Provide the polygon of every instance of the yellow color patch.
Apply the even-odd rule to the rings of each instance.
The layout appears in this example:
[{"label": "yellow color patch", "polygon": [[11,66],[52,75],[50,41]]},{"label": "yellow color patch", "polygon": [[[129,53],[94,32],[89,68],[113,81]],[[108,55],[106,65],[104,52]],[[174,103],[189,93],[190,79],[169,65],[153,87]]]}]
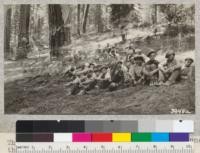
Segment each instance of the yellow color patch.
[{"label": "yellow color patch", "polygon": [[115,142],[131,142],[131,133],[112,133],[112,141]]}]

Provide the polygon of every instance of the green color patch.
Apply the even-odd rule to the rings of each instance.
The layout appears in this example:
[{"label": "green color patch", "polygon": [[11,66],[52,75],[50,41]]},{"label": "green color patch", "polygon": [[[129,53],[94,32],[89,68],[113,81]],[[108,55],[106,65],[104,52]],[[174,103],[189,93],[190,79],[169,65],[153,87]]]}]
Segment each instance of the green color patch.
[{"label": "green color patch", "polygon": [[151,133],[132,133],[131,136],[131,141],[134,142],[151,142]]}]

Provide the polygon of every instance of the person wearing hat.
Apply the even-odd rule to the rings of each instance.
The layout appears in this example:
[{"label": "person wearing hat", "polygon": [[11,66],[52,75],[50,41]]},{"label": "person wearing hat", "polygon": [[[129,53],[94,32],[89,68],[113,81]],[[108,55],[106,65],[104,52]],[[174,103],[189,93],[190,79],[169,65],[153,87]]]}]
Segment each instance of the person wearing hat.
[{"label": "person wearing hat", "polygon": [[65,83],[65,87],[70,87],[70,92],[67,94],[72,95],[77,95],[82,89],[82,83],[86,78],[86,77],[83,73],[79,73],[75,75],[73,80],[72,81],[67,83],[66,85]]},{"label": "person wearing hat", "polygon": [[70,68],[66,70],[66,72],[64,74],[65,78],[70,81],[73,80],[73,79],[75,76],[76,67],[72,66],[74,67],[70,66]]},{"label": "person wearing hat", "polygon": [[152,86],[153,85],[158,85],[158,71],[159,71],[158,67],[159,63],[155,58],[157,54],[156,51],[152,50],[147,54],[147,57],[149,57],[149,59],[145,64],[144,69],[143,73],[144,71],[145,79],[145,84]]},{"label": "person wearing hat", "polygon": [[85,74],[89,72],[93,72],[95,67],[95,63],[91,63],[93,62],[89,63],[85,63],[83,66],[83,69],[79,71],[75,72],[78,74],[81,73]]},{"label": "person wearing hat", "polygon": [[111,79],[110,70],[108,66],[103,66],[102,68],[101,66],[100,72],[97,76],[97,87],[101,89],[105,89],[110,85],[111,81]]},{"label": "person wearing hat", "polygon": [[88,68],[89,70],[88,71],[92,70],[93,71],[96,65],[96,64],[91,62],[90,64],[89,62]]},{"label": "person wearing hat", "polygon": [[111,83],[109,87],[109,90],[112,91],[116,90],[123,86],[125,81],[125,66],[123,65],[123,61],[119,60],[116,64],[114,64],[113,68],[111,70]]},{"label": "person wearing hat", "polygon": [[114,45],[110,53],[110,56],[111,60],[116,61],[116,60],[119,61],[120,60],[120,56],[116,51],[116,49]]},{"label": "person wearing hat", "polygon": [[191,82],[193,74],[194,70],[194,66],[192,66],[192,63],[195,61],[191,58],[186,58],[185,61],[185,63],[181,69],[181,79],[185,79],[183,80],[189,79]]},{"label": "person wearing hat", "polygon": [[89,91],[95,88],[95,87],[97,83],[97,78],[96,73],[94,69],[95,63],[89,63],[88,65],[89,69],[88,67],[87,71],[81,71],[81,73],[77,73],[77,77],[75,79],[71,84],[73,85],[71,92],[72,95],[81,95],[85,94]]},{"label": "person wearing hat", "polygon": [[141,49],[137,48],[136,50],[135,48],[135,55],[133,56],[142,56],[144,58],[145,62],[149,60],[149,58],[144,54],[143,54]]},{"label": "person wearing hat", "polygon": [[180,74],[181,66],[180,66],[175,58],[175,52],[173,50],[169,50],[166,54],[165,56],[166,60],[167,58],[166,63],[165,63],[161,66],[159,68],[159,79],[160,85],[166,85],[168,86],[173,84],[178,80],[176,79],[180,78]]},{"label": "person wearing hat", "polygon": [[134,64],[133,62],[129,69],[129,73],[132,80],[133,85],[140,84],[142,84],[144,79],[144,74],[143,72],[145,60],[143,56],[138,56],[140,55],[136,56],[133,58],[134,62]]},{"label": "person wearing hat", "polygon": [[135,48],[133,43],[130,43],[128,47],[126,49],[127,56],[126,57],[126,61],[129,62],[130,62],[131,58],[134,57],[135,53]]},{"label": "person wearing hat", "polygon": [[91,90],[95,88],[98,82],[97,80],[97,76],[95,71],[93,70],[91,71],[90,71],[85,75],[87,76],[85,80],[81,82],[82,89],[81,90],[79,94],[79,95],[86,94]]}]

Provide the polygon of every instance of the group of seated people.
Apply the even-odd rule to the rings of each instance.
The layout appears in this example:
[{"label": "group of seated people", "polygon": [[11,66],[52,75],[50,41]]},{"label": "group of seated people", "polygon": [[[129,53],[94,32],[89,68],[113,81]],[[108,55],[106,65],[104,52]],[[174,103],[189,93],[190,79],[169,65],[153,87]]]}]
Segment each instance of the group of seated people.
[{"label": "group of seated people", "polygon": [[143,54],[140,49],[134,49],[131,47],[127,48],[131,50],[131,52],[127,53],[125,60],[120,60],[120,56],[121,55],[117,54],[115,47],[114,49],[107,46],[104,50],[100,50],[98,46],[98,52],[99,56],[106,53],[115,60],[111,62],[106,64],[102,64],[98,65],[94,63],[85,64],[83,67],[72,67],[64,74],[68,79],[68,83],[64,85],[70,88],[69,95],[81,95],[86,94],[95,89],[100,89],[109,91],[113,91],[118,89],[122,89],[127,87],[139,85],[157,86],[164,85],[169,86],[173,84],[182,79],[192,80],[193,67],[192,64],[194,62],[192,58],[186,58],[184,64],[182,65],[179,64],[175,57],[175,52],[172,50],[168,50],[165,56],[166,60],[164,64],[163,64],[156,60],[157,52],[153,50],[150,50],[147,55]]}]

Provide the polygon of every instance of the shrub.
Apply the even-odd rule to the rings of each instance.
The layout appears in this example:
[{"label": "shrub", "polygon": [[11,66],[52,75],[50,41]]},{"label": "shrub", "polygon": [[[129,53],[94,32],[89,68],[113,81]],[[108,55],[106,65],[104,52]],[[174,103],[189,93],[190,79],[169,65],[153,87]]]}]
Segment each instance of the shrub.
[{"label": "shrub", "polygon": [[167,26],[165,30],[164,35],[168,35],[169,36],[174,37],[178,35],[178,33],[181,33],[185,35],[192,33],[196,32],[195,31],[195,30],[194,26],[188,25],[178,25],[180,26],[176,25],[169,25],[171,26]]}]

